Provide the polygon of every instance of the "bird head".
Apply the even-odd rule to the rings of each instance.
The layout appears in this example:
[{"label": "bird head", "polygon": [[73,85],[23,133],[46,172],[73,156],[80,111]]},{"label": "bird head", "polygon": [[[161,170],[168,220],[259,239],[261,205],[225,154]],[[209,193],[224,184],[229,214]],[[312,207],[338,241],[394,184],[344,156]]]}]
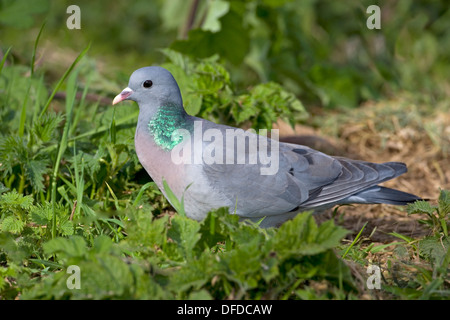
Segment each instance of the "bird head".
[{"label": "bird head", "polygon": [[125,100],[131,100],[136,102],[139,104],[140,108],[152,106],[159,107],[169,104],[182,106],[182,100],[180,91],[177,82],[169,71],[161,67],[152,66],[150,67],[144,67],[134,71],[130,78],[128,85],[122,92],[115,97],[112,103],[114,105]]}]

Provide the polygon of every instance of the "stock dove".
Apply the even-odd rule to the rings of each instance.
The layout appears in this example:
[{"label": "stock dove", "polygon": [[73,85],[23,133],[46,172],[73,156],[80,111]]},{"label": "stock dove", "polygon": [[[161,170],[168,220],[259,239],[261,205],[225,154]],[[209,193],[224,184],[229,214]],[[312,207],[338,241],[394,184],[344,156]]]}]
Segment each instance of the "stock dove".
[{"label": "stock dove", "polygon": [[406,165],[399,162],[375,163],[330,156],[305,146],[279,142],[273,134],[270,138],[253,132],[218,124],[189,115],[185,112],[180,91],[176,81],[170,72],[163,68],[154,66],[138,69],[131,75],[128,86],[112,100],[114,105],[124,100],[133,100],[139,104],[139,114],[135,137],[136,153],[142,165],[167,198],[163,183],[164,179],[178,199],[184,198],[184,208],[188,217],[198,220],[204,219],[210,210],[228,206],[231,214],[237,214],[241,220],[261,221],[260,227],[277,227],[301,211],[312,210],[319,211],[336,205],[353,203],[366,204],[380,203],[402,205],[419,200],[418,196],[377,185],[407,172]]}]

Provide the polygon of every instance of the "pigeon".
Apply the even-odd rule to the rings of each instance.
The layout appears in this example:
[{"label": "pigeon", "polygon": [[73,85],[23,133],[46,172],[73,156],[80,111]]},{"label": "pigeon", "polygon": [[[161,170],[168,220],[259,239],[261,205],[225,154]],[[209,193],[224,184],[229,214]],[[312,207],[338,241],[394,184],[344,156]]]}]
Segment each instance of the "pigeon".
[{"label": "pigeon", "polygon": [[135,101],[139,106],[139,113],[135,135],[135,148],[139,161],[170,203],[165,183],[178,200],[183,199],[184,209],[187,217],[200,221],[204,219],[211,210],[227,207],[230,214],[237,214],[242,221],[258,222],[261,228],[278,227],[301,212],[309,210],[318,212],[343,204],[380,204],[403,205],[422,199],[415,195],[378,185],[407,172],[406,164],[398,162],[375,163],[328,155],[303,145],[279,142],[275,129],[269,137],[267,130],[246,130],[216,123],[187,114],[184,108],[180,89],[173,75],[166,69],[158,66],[142,67],[132,73],[127,87],[113,99],[113,105],[125,100]]}]

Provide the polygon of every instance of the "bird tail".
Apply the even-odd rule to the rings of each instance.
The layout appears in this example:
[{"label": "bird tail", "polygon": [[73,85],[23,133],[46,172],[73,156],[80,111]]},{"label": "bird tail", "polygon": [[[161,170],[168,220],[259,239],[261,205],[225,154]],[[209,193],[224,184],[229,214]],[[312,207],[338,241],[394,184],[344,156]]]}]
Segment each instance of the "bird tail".
[{"label": "bird tail", "polygon": [[375,186],[364,190],[343,200],[342,203],[353,203],[376,204],[406,205],[408,204],[423,199],[415,195],[401,191],[380,186]]}]

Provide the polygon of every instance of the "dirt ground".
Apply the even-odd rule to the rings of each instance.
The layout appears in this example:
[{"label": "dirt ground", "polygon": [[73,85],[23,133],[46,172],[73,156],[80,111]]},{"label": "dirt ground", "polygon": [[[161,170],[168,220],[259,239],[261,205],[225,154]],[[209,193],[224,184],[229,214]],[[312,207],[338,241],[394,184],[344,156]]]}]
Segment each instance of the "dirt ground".
[{"label": "dirt ground", "polygon": [[[275,127],[280,130],[280,141],[303,144],[331,155],[335,155],[375,162],[398,161],[406,163],[408,167],[408,172],[393,180],[385,182],[384,186],[394,188],[417,195],[435,204],[439,195],[439,189],[450,189],[450,114],[445,112],[436,112],[425,119],[420,117],[420,123],[415,123],[410,126],[402,124],[402,114],[415,111],[407,107],[403,110],[394,111],[388,115],[382,114],[386,109],[386,103],[371,103],[360,108],[353,117],[346,117],[331,130],[337,134],[335,138],[325,133],[332,131],[325,128],[315,129],[306,126],[296,125],[295,130],[280,120]],[[362,236],[370,236],[371,241],[378,243],[388,243],[399,239],[388,234],[392,232],[396,232],[406,236],[417,238],[427,235],[428,231],[418,220],[425,217],[414,215],[408,215],[403,207],[384,205],[356,205],[339,207],[335,222],[354,233],[348,237],[351,239],[358,233],[366,222],[368,222]],[[332,211],[315,216],[319,223],[332,218]],[[391,126],[386,126],[379,121],[390,122]],[[395,106],[397,102],[392,100],[391,104]]]}]

